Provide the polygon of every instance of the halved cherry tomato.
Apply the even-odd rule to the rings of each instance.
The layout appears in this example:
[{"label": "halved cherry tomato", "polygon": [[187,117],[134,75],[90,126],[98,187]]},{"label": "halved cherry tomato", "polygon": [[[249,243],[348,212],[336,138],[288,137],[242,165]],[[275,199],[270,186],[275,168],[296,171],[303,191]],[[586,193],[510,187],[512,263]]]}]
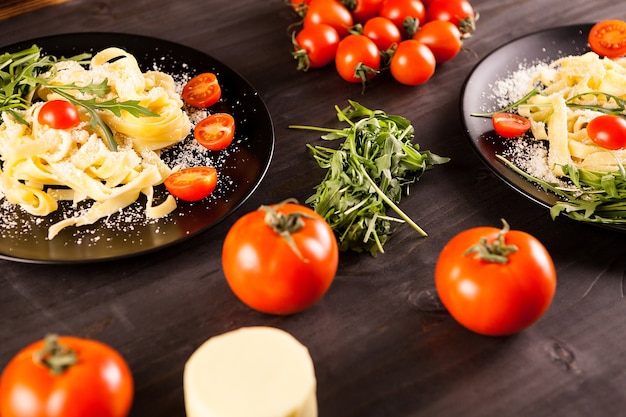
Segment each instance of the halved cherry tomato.
[{"label": "halved cherry tomato", "polygon": [[59,99],[46,102],[40,109],[38,115],[38,121],[40,124],[44,124],[54,129],[69,129],[77,126],[80,122],[80,118],[78,110],[73,104],[68,101]]},{"label": "halved cherry tomato", "polygon": [[614,115],[602,115],[597,117],[596,117],[589,122],[586,129],[591,140],[597,145],[605,149],[614,150],[622,149],[626,148],[626,120],[622,117]]},{"label": "halved cherry tomato", "polygon": [[381,59],[379,50],[374,42],[366,36],[357,34],[352,34],[342,39],[339,44],[336,54],[335,63],[338,74],[346,81],[356,83],[360,82],[363,83],[375,76],[380,68]]},{"label": "halved cherry tomato", "polygon": [[338,0],[312,0],[308,6],[303,21],[303,27],[321,23],[327,24],[335,28],[341,38],[347,35],[354,24],[354,21],[351,12]]},{"label": "halved cherry tomato", "polygon": [[434,55],[428,47],[417,40],[410,39],[400,42],[391,59],[390,68],[391,73],[394,79],[403,84],[408,85],[418,85],[427,81],[433,76],[436,66],[436,60]]},{"label": "halved cherry tomato", "polygon": [[297,69],[305,71],[311,68],[318,68],[329,64],[333,61],[340,39],[336,30],[330,25],[320,23],[315,25],[310,25],[304,28],[295,36],[294,43],[294,50],[293,54],[294,58],[298,59],[298,65]]},{"label": "halved cherry tomato", "polygon": [[164,183],[167,189],[174,197],[187,201],[197,201],[206,198],[215,190],[218,179],[217,171],[214,167],[202,166],[200,167],[192,167],[182,169],[173,173],[166,179]]},{"label": "halved cherry tomato", "polygon": [[506,138],[513,138],[521,136],[529,130],[531,126],[531,122],[526,117],[511,113],[501,112],[493,115],[492,118],[492,122],[495,132],[499,135]]},{"label": "halved cherry tomato", "polygon": [[362,33],[373,41],[381,51],[388,51],[394,44],[397,45],[402,41],[402,34],[395,24],[390,20],[381,16],[377,16],[366,21],[363,26]]},{"label": "halved cherry tomato", "polygon": [[439,20],[426,22],[422,27],[421,26],[412,38],[417,40],[429,47],[435,56],[437,63],[447,62],[456,56],[462,50],[462,36],[460,31],[457,26],[450,22]]},{"label": "halved cherry tomato", "polygon": [[0,414],[4,417],[83,417],[88,416],[111,417],[126,417],[130,410],[134,393],[134,384],[130,368],[122,356],[111,347],[98,341],[70,336],[49,335],[43,340],[37,341],[27,346],[17,353],[6,366],[0,380]]},{"label": "halved cherry tomato", "polygon": [[588,42],[592,51],[599,55],[611,58],[621,57],[626,55],[626,22],[619,20],[611,19],[613,20],[605,20],[597,23],[593,26],[588,35]]},{"label": "halved cherry tomato", "polygon": [[215,113],[210,115],[198,123],[194,129],[194,137],[201,145],[210,150],[217,151],[224,149],[230,145],[234,137],[235,129],[235,120],[229,113]]},{"label": "halved cherry tomato", "polygon": [[182,95],[183,100],[189,105],[199,108],[206,108],[216,103],[221,98],[221,88],[215,74],[207,72],[195,76],[187,82],[183,88]]},{"label": "halved cherry tomato", "polygon": [[460,324],[477,333],[496,336],[508,335],[521,331],[536,322],[546,311],[550,305],[556,290],[556,270],[550,255],[542,243],[533,236],[523,231],[509,229],[505,221],[502,230],[494,227],[475,227],[461,232],[452,238],[443,248],[436,263],[435,280],[437,291],[440,299],[449,312]]}]

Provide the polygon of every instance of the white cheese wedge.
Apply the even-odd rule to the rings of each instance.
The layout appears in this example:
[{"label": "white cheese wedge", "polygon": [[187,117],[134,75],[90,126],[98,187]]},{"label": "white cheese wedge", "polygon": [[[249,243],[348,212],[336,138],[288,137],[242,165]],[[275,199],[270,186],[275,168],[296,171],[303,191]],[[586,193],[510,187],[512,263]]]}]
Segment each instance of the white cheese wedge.
[{"label": "white cheese wedge", "polygon": [[185,365],[183,381],[186,417],[317,417],[316,379],[312,359],[307,348],[287,332],[273,327],[257,326],[242,328],[213,337],[202,344],[190,357]]}]

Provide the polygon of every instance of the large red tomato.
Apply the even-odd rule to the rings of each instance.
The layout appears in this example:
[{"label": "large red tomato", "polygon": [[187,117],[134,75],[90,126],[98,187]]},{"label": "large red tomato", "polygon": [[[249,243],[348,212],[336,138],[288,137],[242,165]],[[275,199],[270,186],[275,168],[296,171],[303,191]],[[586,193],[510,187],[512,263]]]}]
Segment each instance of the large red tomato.
[{"label": "large red tomato", "polygon": [[556,289],[556,271],[552,260],[547,250],[536,238],[525,232],[516,230],[509,230],[507,223],[502,229],[491,227],[479,227],[466,230],[453,237],[442,250],[438,259],[435,272],[435,281],[439,297],[449,312],[460,324],[477,333],[496,336],[513,334],[522,330],[533,324],[543,315],[550,305]]},{"label": "large red tomato", "polygon": [[132,402],[134,389],[132,376],[129,367],[121,355],[112,348],[98,341],[68,336],[58,336],[51,335],[24,348],[9,362],[2,374],[0,381],[0,416],[6,417],[125,417],[129,412]]},{"label": "large red tomato", "polygon": [[222,260],[223,271],[230,288],[241,301],[252,308],[265,313],[283,315],[300,312],[312,306],[326,293],[334,279],[338,265],[338,246],[333,231],[321,216],[307,207],[295,203],[288,202],[277,205],[262,207],[255,211],[248,213],[235,222],[228,232],[223,245]]}]

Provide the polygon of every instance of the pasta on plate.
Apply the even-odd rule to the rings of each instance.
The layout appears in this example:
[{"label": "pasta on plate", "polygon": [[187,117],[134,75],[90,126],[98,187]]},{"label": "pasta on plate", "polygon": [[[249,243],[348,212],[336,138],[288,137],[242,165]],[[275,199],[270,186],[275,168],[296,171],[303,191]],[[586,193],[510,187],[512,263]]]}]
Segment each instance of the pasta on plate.
[{"label": "pasta on plate", "polygon": [[[91,224],[118,211],[136,201],[142,193],[146,198],[146,217],[153,218],[164,217],[176,208],[175,200],[172,196],[154,205],[154,187],[163,182],[172,171],[160,158],[159,151],[182,141],[191,132],[191,124],[171,76],[158,71],[141,72],[135,57],[119,48],[107,48],[93,56],[88,69],[74,61],[61,61],[46,75],[48,84],[82,86],[101,83],[106,80],[110,88],[108,96],[96,100],[134,100],[157,115],[137,117],[122,110],[119,116],[108,110],[98,110],[98,115],[112,130],[117,146],[117,150],[110,150],[103,140],[101,131],[91,126],[90,113],[79,107],[81,122],[77,127],[65,130],[53,129],[38,122],[37,116],[44,102],[36,102],[21,114],[27,125],[17,120],[9,113],[2,113],[3,122],[0,126],[0,157],[2,161],[0,176],[0,191],[7,200],[35,216],[45,216],[57,210],[61,200],[70,200],[74,205],[87,201],[92,202],[87,208],[52,225],[47,233],[50,240],[64,228]],[[44,88],[38,94],[46,101],[58,98],[52,90]],[[85,100],[94,99],[83,92],[74,91],[72,95]]]}]

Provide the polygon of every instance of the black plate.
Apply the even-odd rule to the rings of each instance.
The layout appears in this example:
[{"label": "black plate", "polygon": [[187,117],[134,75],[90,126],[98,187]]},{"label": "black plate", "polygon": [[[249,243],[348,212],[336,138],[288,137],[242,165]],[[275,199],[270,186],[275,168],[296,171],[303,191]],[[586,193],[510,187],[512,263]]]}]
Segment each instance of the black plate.
[{"label": "black plate", "polygon": [[[0,228],[0,258],[18,261],[40,263],[77,263],[110,260],[142,254],[180,242],[207,230],[231,214],[255,191],[268,169],[274,149],[274,130],[270,115],[262,99],[252,86],[234,70],[203,52],[173,42],[142,36],[114,33],[82,33],[52,36],[35,39],[4,47],[1,51],[12,52],[36,45],[42,48],[45,54],[68,57],[85,52],[97,52],[108,47],[120,47],[135,56],[143,71],[157,68],[174,76],[183,73],[192,75],[208,71],[216,73],[222,87],[222,99],[210,110],[231,113],[237,121],[235,141],[228,150],[206,162],[216,165],[220,174],[220,181],[214,195],[200,202],[191,203],[179,202],[178,209],[166,218],[155,221],[124,222],[122,218],[102,220],[90,226],[64,228],[53,240],[46,239],[48,226],[62,218],[60,210],[41,220],[7,204],[3,204],[0,215],[3,219]],[[161,186],[157,191],[164,193]]]},{"label": "black plate", "polygon": [[511,74],[519,69],[521,65],[529,65],[540,62],[549,62],[566,56],[579,55],[589,51],[587,36],[593,24],[581,24],[550,29],[530,34],[512,41],[500,47],[482,59],[472,71],[465,82],[461,94],[461,115],[466,134],[473,148],[485,164],[501,179],[516,190],[535,202],[546,207],[551,207],[559,201],[555,195],[542,190],[514,172],[496,158],[497,154],[502,155],[505,145],[502,139],[496,135],[492,128],[491,119],[471,116],[472,113],[479,113],[497,110],[492,88],[496,81],[507,78]]}]

